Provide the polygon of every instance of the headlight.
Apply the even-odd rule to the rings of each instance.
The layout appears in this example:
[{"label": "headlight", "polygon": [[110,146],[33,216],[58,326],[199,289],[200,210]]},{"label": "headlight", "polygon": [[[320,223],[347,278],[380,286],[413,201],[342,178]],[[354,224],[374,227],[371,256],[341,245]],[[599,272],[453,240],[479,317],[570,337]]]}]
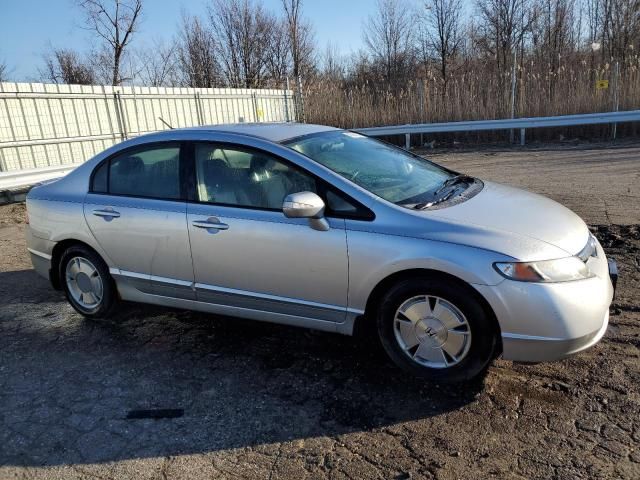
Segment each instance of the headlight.
[{"label": "headlight", "polygon": [[500,274],[509,279],[520,281],[533,282],[561,282],[584,279],[594,276],[585,263],[577,257],[568,257],[559,259],[533,262],[500,262],[494,263],[494,267]]},{"label": "headlight", "polygon": [[595,237],[590,232],[589,236],[588,241],[584,248],[578,253],[575,255],[579,258],[584,262],[588,261],[590,257],[597,257],[597,241]]}]

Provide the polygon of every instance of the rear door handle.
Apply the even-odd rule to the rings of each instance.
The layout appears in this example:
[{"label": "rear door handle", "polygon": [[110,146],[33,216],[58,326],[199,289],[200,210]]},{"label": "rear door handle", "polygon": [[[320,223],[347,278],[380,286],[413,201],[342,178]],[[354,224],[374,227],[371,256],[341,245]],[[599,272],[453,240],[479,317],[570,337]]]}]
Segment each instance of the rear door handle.
[{"label": "rear door handle", "polygon": [[229,230],[229,225],[218,221],[208,220],[197,220],[192,222],[192,225],[197,228],[209,229],[222,230]]},{"label": "rear door handle", "polygon": [[105,218],[106,219],[116,218],[120,217],[120,213],[112,209],[97,209],[92,211],[93,215]]}]

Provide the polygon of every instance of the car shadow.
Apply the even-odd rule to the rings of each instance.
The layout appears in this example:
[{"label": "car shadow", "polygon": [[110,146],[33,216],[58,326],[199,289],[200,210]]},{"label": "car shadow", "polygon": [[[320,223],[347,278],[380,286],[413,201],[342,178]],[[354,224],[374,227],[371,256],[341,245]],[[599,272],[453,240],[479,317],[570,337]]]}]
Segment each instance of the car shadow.
[{"label": "car shadow", "polygon": [[390,363],[378,343],[363,336],[349,337],[265,323],[126,303],[109,320],[93,321],[84,319],[70,308],[60,292],[55,292],[31,270],[0,273],[0,401],[2,408],[0,435],[0,465],[32,466],[106,462],[128,459],[211,452],[302,439],[339,436],[346,433],[394,427],[401,423],[437,416],[473,402],[482,387],[481,381],[451,386],[434,385],[408,376]]}]

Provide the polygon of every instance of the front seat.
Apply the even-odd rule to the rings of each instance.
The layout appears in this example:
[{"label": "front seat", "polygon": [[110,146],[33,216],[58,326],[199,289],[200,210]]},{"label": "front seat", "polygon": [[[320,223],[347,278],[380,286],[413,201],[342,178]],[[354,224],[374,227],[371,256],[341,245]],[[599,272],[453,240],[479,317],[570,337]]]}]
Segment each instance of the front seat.
[{"label": "front seat", "polygon": [[281,209],[284,198],[289,192],[289,188],[287,179],[283,172],[274,169],[276,162],[270,158],[255,154],[251,158],[250,173],[250,181],[256,185],[258,190],[260,206],[264,208]]},{"label": "front seat", "polygon": [[209,159],[204,161],[202,166],[203,178],[203,184],[208,202],[235,205],[243,205],[247,206],[252,204],[248,195],[244,190],[241,179],[222,159]]}]

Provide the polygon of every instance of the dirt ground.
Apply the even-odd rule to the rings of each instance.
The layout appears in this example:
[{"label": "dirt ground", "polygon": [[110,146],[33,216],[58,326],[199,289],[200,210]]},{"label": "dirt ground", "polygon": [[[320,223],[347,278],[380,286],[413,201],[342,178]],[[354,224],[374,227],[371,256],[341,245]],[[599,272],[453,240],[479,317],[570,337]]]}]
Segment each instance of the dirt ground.
[{"label": "dirt ground", "polygon": [[[432,158],[458,170],[547,194],[574,209],[592,226],[608,254],[618,261],[621,278],[608,332],[602,342],[587,352],[557,363],[526,366],[498,360],[482,382],[445,388],[410,379],[390,364],[379,350],[358,339],[268,324],[130,304],[108,321],[85,321],[31,267],[24,244],[24,207],[16,204],[0,207],[0,478],[178,479],[183,478],[284,478],[288,479],[531,478],[640,478],[640,145],[614,148],[606,145],[595,148],[437,153]],[[171,418],[145,419],[127,418],[133,409],[172,409]]]}]

